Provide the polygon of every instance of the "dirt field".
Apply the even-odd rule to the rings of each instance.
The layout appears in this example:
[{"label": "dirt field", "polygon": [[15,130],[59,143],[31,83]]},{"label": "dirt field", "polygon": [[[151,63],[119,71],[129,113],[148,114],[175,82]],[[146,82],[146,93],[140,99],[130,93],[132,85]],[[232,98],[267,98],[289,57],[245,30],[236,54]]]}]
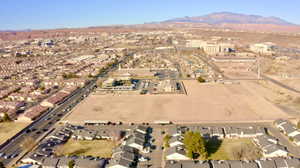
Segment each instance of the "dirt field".
[{"label": "dirt field", "polygon": [[14,135],[21,130],[26,127],[29,123],[10,122],[6,122],[8,123],[0,123],[0,144],[4,143],[5,141]]},{"label": "dirt field", "polygon": [[74,155],[81,156],[92,156],[97,157],[110,158],[112,154],[112,151],[115,146],[115,143],[111,141],[101,140],[95,140],[91,141],[83,140],[77,140],[69,139],[67,143],[63,145],[56,148],[55,153],[59,156],[66,156],[70,155],[70,156]]},{"label": "dirt field", "polygon": [[189,95],[124,95],[120,96],[106,95],[93,95],[88,97],[85,101],[75,108],[73,112],[67,117],[64,119],[70,122],[81,122],[85,120],[106,120],[116,122],[121,121],[126,123],[133,122],[151,122],[159,120],[166,120],[179,123],[200,122],[229,121],[236,121],[271,120],[279,118],[287,118],[288,116],[278,108],[268,101],[260,94],[258,94],[257,89],[264,89],[263,87],[253,82],[243,82],[240,84],[227,85],[219,84],[200,84],[195,81],[184,81],[188,94]]}]

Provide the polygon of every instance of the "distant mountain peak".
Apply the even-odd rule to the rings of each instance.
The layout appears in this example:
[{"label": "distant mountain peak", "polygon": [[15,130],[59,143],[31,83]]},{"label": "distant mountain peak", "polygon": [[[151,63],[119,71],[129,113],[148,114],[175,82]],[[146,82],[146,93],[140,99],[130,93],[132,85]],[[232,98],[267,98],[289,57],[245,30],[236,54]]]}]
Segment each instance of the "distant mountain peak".
[{"label": "distant mountain peak", "polygon": [[191,17],[187,16],[180,18],[171,19],[163,22],[181,22],[198,23],[219,24],[224,24],[228,23],[233,24],[264,24],[285,25],[295,25],[278,17],[270,16],[272,17],[267,17],[256,15],[249,15],[237,13],[227,12],[216,12],[214,13],[213,13],[201,16],[197,16]]}]

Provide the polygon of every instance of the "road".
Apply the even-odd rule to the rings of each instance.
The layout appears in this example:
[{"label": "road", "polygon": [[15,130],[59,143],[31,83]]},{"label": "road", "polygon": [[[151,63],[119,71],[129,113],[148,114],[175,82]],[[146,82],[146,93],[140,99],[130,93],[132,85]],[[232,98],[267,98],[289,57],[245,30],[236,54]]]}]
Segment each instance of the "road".
[{"label": "road", "polygon": [[[71,95],[53,109],[50,110],[42,115],[28,126],[21,131],[16,135],[9,140],[7,144],[1,145],[0,149],[0,153],[5,154],[5,156],[0,157],[0,161],[4,163],[5,166],[12,165],[16,157],[21,154],[27,152],[25,148],[24,150],[21,146],[25,139],[29,137],[34,138],[32,139],[37,140],[52,127],[64,116],[81,101],[86,97],[93,91],[96,86],[97,79],[96,78],[92,80],[82,88],[78,89]],[[119,60],[117,64],[112,66],[100,74],[97,78],[107,76],[108,72],[116,70],[119,64],[125,63],[132,54],[129,54],[121,60]],[[11,156],[16,155],[13,157]]]},{"label": "road", "polygon": [[300,91],[286,85],[276,80],[264,75],[261,75],[262,77],[263,78],[270,81],[275,84],[281,87],[296,93],[299,94],[300,94]]}]

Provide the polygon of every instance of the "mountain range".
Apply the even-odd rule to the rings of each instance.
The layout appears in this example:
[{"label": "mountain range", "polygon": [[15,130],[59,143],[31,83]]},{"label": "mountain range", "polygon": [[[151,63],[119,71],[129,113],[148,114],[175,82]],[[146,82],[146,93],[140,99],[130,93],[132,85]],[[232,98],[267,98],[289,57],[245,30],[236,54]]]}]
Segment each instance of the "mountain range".
[{"label": "mountain range", "polygon": [[172,19],[161,22],[164,23],[173,23],[177,22],[190,23],[200,23],[215,24],[213,25],[220,24],[269,24],[273,25],[290,26],[295,26],[295,24],[291,23],[280,18],[271,16],[272,17],[267,17],[256,15],[249,15],[236,13],[226,12],[219,12],[217,13],[212,13],[207,15],[201,16],[188,17],[188,16],[185,17]]}]

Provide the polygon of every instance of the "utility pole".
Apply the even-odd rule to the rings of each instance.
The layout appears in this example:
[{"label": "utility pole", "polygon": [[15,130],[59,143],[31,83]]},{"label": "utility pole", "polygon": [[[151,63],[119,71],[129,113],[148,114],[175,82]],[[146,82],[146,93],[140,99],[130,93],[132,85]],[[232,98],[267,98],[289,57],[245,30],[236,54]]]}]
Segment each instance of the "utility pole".
[{"label": "utility pole", "polygon": [[260,53],[259,56],[257,60],[258,64],[258,69],[257,76],[258,74],[257,78],[260,79],[261,79],[261,73],[260,60]]}]

